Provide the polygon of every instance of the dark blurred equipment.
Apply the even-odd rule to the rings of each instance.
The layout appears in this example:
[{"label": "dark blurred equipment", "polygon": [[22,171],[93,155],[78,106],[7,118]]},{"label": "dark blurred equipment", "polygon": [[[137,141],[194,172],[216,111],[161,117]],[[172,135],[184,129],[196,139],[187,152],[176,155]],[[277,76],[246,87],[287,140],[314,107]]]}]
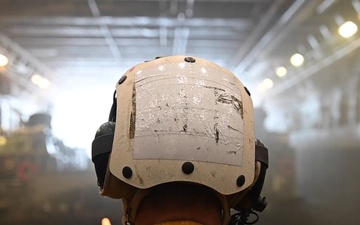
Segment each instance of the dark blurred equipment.
[{"label": "dark blurred equipment", "polygon": [[51,119],[52,119],[50,115],[46,113],[37,113],[30,116],[28,122],[25,124],[29,127],[35,126],[38,125],[42,125],[46,127],[47,128],[51,128]]},{"label": "dark blurred equipment", "polygon": [[11,80],[0,71],[0,94],[5,95],[10,93],[11,91]]},{"label": "dark blurred equipment", "polygon": [[[51,116],[46,113],[37,113],[30,116],[28,121],[24,123],[24,126],[1,137],[3,141],[0,147],[0,158],[1,164],[0,177],[11,177],[17,174],[28,173],[30,174],[36,172],[44,171],[83,170],[88,166],[83,164],[87,161],[87,157],[83,150],[69,147],[51,133]],[[27,176],[21,176],[22,177],[29,177]]]},{"label": "dark blurred equipment", "polygon": [[85,205],[82,195],[78,194],[71,198],[65,197],[77,191],[82,185],[86,186],[90,174],[88,170],[89,158],[83,149],[72,148],[67,146],[60,140],[53,135],[51,131],[51,115],[44,113],[37,113],[30,116],[28,120],[24,125],[13,131],[3,131],[0,135],[0,214],[3,219],[8,218],[13,222],[17,219],[23,219],[21,215],[26,216],[28,220],[39,215],[33,213],[64,212],[71,209],[74,210]]}]

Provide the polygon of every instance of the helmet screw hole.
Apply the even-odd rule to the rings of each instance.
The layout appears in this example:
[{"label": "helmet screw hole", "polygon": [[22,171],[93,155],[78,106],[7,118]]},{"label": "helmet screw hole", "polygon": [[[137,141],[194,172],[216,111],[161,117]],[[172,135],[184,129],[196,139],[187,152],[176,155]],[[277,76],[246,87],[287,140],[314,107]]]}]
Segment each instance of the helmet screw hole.
[{"label": "helmet screw hole", "polygon": [[244,175],[240,175],[237,179],[236,183],[238,184],[236,185],[240,187],[244,185],[245,181],[245,176]]},{"label": "helmet screw hole", "polygon": [[132,177],[132,169],[129,167],[127,166],[123,168],[122,173],[124,177],[128,179]]},{"label": "helmet screw hole", "polygon": [[182,171],[186,174],[190,174],[194,171],[194,167],[193,163],[189,162],[185,162],[182,166]]},{"label": "helmet screw hole", "polygon": [[119,85],[123,83],[127,78],[127,76],[125,75],[121,77],[118,82]]},{"label": "helmet screw hole", "polygon": [[193,63],[196,61],[193,57],[185,57],[185,59],[184,59],[186,62]]}]

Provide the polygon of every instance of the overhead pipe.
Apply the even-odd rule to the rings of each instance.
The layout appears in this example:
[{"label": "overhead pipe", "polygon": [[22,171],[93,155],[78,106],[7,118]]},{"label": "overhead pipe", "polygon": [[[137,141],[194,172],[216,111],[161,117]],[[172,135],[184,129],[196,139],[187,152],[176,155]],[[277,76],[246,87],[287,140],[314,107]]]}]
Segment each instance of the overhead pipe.
[{"label": "overhead pipe", "polygon": [[[50,17],[28,18],[11,17],[1,18],[0,16],[0,23],[6,24],[7,23],[33,23],[39,25],[66,25],[79,26],[99,24],[117,26],[128,26],[132,27],[137,26],[161,26],[174,27],[179,25],[179,22],[177,18],[170,18],[162,16],[157,18],[141,17],[107,17],[103,16],[98,18],[92,17]],[[250,23],[245,19],[232,19],[210,18],[188,18],[182,24],[189,27],[233,27],[238,28],[247,27]]]},{"label": "overhead pipe", "polygon": [[300,82],[316,74],[324,68],[325,68],[333,63],[338,60],[342,59],[342,58],[360,48],[360,38],[358,38],[347,45],[341,48],[332,54],[328,56],[322,60],[309,66],[310,67],[305,68],[298,74],[281,83],[271,90],[269,92],[266,96],[272,97],[277,96],[284,92],[288,90]]},{"label": "overhead pipe", "polygon": [[18,44],[14,42],[8,37],[4,34],[0,32],[0,46],[4,47],[5,50],[6,48],[8,52],[15,55],[18,59],[18,61],[21,61],[29,67],[34,69],[35,70],[50,76],[54,74],[55,72],[46,65],[40,61],[34,56],[30,53],[24,49]]},{"label": "overhead pipe", "polygon": [[[101,20],[98,24],[102,33],[105,38],[106,42],[108,45],[113,55],[113,56],[116,60],[116,61],[120,63],[122,58],[122,55],[114,39],[111,34],[110,30],[106,24],[101,23]],[[92,13],[95,18],[100,18],[101,16],[100,10],[99,9],[95,0],[87,0],[88,2],[88,4]]]},{"label": "overhead pipe", "polygon": [[251,50],[256,44],[260,38],[263,33],[265,33],[268,28],[270,22],[276,17],[276,13],[279,7],[279,5],[278,1],[275,1],[270,7],[260,21],[257,26],[252,29],[252,31],[245,41],[242,43],[241,48],[239,48],[237,52],[231,57],[229,63],[228,61],[226,67],[232,69],[230,68],[235,68],[242,59],[244,59],[246,54],[251,51]]},{"label": "overhead pipe", "polygon": [[[245,55],[242,59],[240,58],[236,59],[238,66],[234,69],[235,73],[239,74],[243,72],[251,65],[261,52],[262,52],[270,45],[272,40],[278,35],[280,31],[286,30],[286,28],[290,26],[295,20],[295,16],[306,4],[310,2],[315,3],[315,1],[305,0],[296,0],[290,7],[280,18],[274,26],[266,32],[258,42],[252,47],[250,52]],[[241,51],[241,49],[238,50]]]},{"label": "overhead pipe", "polygon": [[[188,17],[192,16],[194,1],[192,0],[187,0],[186,3],[186,8],[184,13],[182,12],[178,12],[177,18],[178,24],[176,27],[175,25],[174,34],[173,48],[172,51],[173,55],[180,54],[186,54],[186,50],[190,31],[188,27],[184,25],[184,24]],[[179,11],[179,8],[177,3],[177,11]]]}]

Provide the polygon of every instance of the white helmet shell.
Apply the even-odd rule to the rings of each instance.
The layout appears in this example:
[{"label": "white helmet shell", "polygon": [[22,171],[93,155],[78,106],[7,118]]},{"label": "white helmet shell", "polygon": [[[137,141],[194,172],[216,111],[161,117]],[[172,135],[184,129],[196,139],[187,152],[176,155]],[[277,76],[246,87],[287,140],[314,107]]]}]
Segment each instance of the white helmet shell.
[{"label": "white helmet shell", "polygon": [[181,56],[170,56],[157,59],[136,65],[125,73],[126,78],[121,84],[117,84],[117,108],[115,132],[112,152],[110,158],[109,169],[112,174],[123,182],[136,188],[145,189],[164,183],[179,181],[198,183],[209,187],[224,195],[228,195],[240,192],[250,186],[254,182],[255,164],[255,149],[253,107],[251,99],[248,92],[238,78],[229,71],[211,62],[200,58]]}]

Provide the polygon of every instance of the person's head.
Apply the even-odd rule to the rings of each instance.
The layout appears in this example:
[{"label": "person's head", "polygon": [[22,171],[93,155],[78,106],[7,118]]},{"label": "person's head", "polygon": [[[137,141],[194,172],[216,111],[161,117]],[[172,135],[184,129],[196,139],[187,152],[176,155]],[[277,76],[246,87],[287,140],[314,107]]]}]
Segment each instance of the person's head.
[{"label": "person's head", "polygon": [[266,204],[260,194],[267,165],[267,152],[263,151],[255,155],[254,118],[254,111],[249,92],[235,75],[216,64],[200,58],[180,56],[168,56],[139,64],[129,69],[117,83],[113,106],[110,111],[109,121],[102,125],[96,133],[92,148],[92,155],[102,195],[123,200],[124,212],[124,220],[128,223],[138,225],[153,225],[173,221],[180,221],[184,224],[196,223],[206,225],[227,225],[230,221],[230,209],[240,210],[245,218],[252,210],[262,211]]},{"label": "person's head", "polygon": [[134,223],[140,225],[150,225],[159,224],[171,221],[192,221],[204,225],[220,225],[222,222],[222,206],[221,202],[214,191],[204,186],[185,183],[169,183],[157,186],[141,200],[134,219]]}]

